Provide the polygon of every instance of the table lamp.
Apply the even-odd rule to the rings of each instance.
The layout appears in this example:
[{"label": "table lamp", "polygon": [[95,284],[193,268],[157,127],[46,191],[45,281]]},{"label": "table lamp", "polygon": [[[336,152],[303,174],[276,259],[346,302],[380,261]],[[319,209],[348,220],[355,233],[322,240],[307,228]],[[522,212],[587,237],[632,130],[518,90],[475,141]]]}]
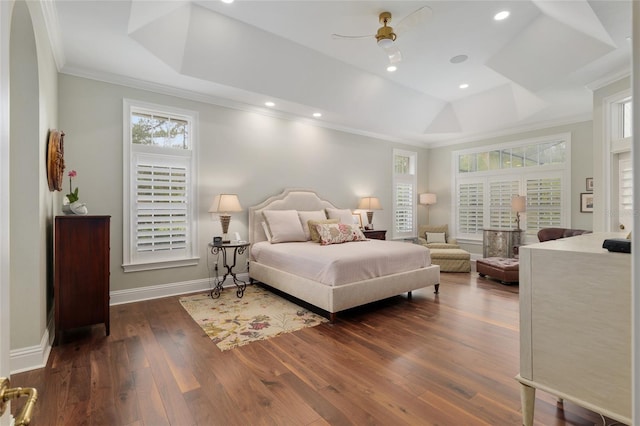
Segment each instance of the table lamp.
[{"label": "table lamp", "polygon": [[378,198],[374,197],[364,197],[359,201],[358,209],[366,210],[368,222],[368,225],[365,226],[365,229],[372,230],[373,228],[372,222],[373,216],[373,210],[382,210],[380,203]]},{"label": "table lamp", "polygon": [[514,196],[511,200],[511,207],[512,211],[516,212],[516,219],[517,229],[520,230],[520,213],[525,212],[526,210],[526,196],[521,196],[517,195],[519,196]]},{"label": "table lamp", "polygon": [[208,211],[211,213],[218,213],[222,227],[223,239],[222,243],[229,243],[230,241],[227,237],[227,235],[231,217],[229,213],[241,212],[242,208],[239,202],[238,196],[235,194],[220,194],[216,195]]}]

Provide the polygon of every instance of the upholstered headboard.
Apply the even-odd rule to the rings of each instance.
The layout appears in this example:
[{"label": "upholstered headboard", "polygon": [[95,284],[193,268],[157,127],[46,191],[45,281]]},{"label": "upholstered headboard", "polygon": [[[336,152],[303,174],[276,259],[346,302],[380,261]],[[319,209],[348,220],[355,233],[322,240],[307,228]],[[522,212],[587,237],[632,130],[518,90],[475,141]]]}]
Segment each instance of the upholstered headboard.
[{"label": "upholstered headboard", "polygon": [[285,189],[282,193],[271,197],[256,206],[249,207],[249,242],[254,243],[267,240],[262,225],[263,220],[262,210],[293,210],[304,211],[321,210],[327,208],[336,208],[332,203],[319,197],[315,191],[304,189]]}]

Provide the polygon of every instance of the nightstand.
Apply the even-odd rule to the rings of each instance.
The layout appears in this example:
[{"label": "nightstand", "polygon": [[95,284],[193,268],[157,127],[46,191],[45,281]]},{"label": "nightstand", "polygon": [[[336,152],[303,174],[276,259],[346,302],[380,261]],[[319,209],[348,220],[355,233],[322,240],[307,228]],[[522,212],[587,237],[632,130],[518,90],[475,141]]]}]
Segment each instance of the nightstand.
[{"label": "nightstand", "polygon": [[[247,242],[230,242],[217,245],[210,243],[208,245],[212,254],[217,255],[221,252],[223,256],[223,266],[226,270],[221,280],[217,273],[217,262],[216,265],[216,276],[214,282],[214,286],[210,293],[210,298],[218,298],[223,290],[223,284],[228,276],[230,275],[236,287],[236,294],[238,298],[242,298],[247,285],[244,281],[237,279],[236,274],[232,271],[236,266],[237,255],[242,255],[250,244]],[[233,262],[230,266],[227,259],[227,250],[232,250]]]},{"label": "nightstand", "polygon": [[365,236],[366,237],[370,239],[386,240],[386,230],[365,230],[363,229],[362,231]]}]

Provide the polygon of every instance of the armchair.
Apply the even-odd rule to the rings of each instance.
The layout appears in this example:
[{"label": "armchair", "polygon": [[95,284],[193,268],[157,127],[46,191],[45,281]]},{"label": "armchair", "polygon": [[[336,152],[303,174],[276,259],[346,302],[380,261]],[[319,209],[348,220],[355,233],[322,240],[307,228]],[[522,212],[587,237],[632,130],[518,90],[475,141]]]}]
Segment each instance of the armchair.
[{"label": "armchair", "polygon": [[[419,243],[431,249],[461,249],[455,238],[450,238],[448,230],[448,223],[443,225],[420,225],[418,231],[418,239]],[[431,233],[445,233],[445,243],[437,242],[428,242],[426,238],[426,232]]]}]

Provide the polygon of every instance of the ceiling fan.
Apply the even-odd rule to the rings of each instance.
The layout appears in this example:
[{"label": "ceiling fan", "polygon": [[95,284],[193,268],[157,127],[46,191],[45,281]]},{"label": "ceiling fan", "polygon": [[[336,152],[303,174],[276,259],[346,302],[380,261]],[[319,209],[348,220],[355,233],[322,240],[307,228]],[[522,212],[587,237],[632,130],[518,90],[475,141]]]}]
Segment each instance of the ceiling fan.
[{"label": "ceiling fan", "polygon": [[[382,27],[378,28],[376,34],[360,35],[351,35],[331,34],[334,39],[363,39],[373,37],[376,39],[378,46],[384,50],[389,59],[391,65],[395,65],[402,60],[402,55],[396,44],[397,35],[393,28],[389,24],[392,19],[392,13],[385,11],[379,14],[379,21]],[[399,32],[401,33],[418,24],[428,18],[432,15],[432,11],[428,6],[424,6],[407,15],[399,21],[397,27]]]}]

